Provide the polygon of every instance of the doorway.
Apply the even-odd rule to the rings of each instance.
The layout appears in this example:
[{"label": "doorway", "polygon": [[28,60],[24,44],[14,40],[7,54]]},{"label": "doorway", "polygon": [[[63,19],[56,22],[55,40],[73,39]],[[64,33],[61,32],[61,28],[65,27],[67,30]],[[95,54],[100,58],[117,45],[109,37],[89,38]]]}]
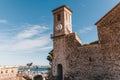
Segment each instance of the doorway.
[{"label": "doorway", "polygon": [[58,79],[59,80],[63,80],[63,68],[61,64],[58,64],[57,67]]}]

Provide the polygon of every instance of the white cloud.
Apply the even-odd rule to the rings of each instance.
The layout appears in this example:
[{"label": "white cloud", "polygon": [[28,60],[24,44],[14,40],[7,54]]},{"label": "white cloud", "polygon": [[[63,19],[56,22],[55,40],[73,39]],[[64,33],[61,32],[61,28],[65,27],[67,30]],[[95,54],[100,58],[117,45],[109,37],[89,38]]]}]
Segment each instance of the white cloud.
[{"label": "white cloud", "polygon": [[[50,45],[49,45],[51,40],[50,39],[50,35],[45,33],[45,31],[49,30],[48,29],[47,27],[38,25],[32,25],[31,27],[27,27],[24,29],[18,32],[20,33],[15,32],[17,33],[15,33],[16,35],[10,37],[6,35],[2,34],[4,37],[4,38],[0,36],[1,39],[4,39],[0,41],[0,53],[35,53],[36,51],[47,50],[53,48],[49,46],[52,46]],[[35,36],[37,37],[34,37]]]},{"label": "white cloud", "polygon": [[33,36],[39,34],[37,33],[41,33],[48,29],[47,27],[38,25],[32,25],[32,27],[30,27],[24,30],[17,35],[18,40],[19,39],[23,39],[33,37]]},{"label": "white cloud", "polygon": [[53,49],[53,46],[46,46],[48,47],[43,47],[39,49],[42,50],[46,50],[51,49],[49,50]]},{"label": "white cloud", "polygon": [[0,20],[0,24],[6,24],[7,22],[7,20],[1,19]]},{"label": "white cloud", "polygon": [[30,50],[43,47],[48,44],[50,40],[49,41],[49,36],[47,35],[48,36],[43,36],[39,38],[33,39],[28,39],[22,40],[18,42],[15,43],[11,48],[11,50],[16,51],[23,51]]},{"label": "white cloud", "polygon": [[84,28],[79,30],[80,33],[87,33],[91,31],[92,31],[93,27],[93,26],[89,27],[84,27]]}]

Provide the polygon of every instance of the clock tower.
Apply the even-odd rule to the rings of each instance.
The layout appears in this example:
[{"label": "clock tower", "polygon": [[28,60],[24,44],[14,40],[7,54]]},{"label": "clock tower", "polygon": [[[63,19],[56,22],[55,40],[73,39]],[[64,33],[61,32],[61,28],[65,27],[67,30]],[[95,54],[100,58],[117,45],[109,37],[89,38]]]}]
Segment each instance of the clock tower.
[{"label": "clock tower", "polygon": [[72,33],[72,18],[71,20],[72,11],[66,6],[64,5],[60,7],[53,10],[54,20],[54,37],[64,35],[71,33]]},{"label": "clock tower", "polygon": [[53,59],[52,70],[53,76],[58,76],[59,80],[64,80],[64,75],[68,70],[66,59],[67,52],[66,54],[67,49],[66,44],[67,44],[66,41],[66,35],[68,35],[72,33],[72,22],[71,18],[72,12],[67,6],[64,5],[60,7],[53,10],[54,22],[54,30],[52,38],[53,38]]}]

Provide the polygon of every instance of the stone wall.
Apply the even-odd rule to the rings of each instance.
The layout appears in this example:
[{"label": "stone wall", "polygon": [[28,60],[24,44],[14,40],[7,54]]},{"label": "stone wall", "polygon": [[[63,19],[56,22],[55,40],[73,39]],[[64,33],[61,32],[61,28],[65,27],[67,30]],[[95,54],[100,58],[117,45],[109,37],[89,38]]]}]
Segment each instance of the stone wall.
[{"label": "stone wall", "polygon": [[98,34],[99,36],[99,40],[101,48],[101,52],[103,55],[103,59],[104,69],[106,73],[108,79],[111,80],[119,80],[120,78],[120,54],[119,55],[120,51],[120,13],[119,15],[120,11],[120,2],[116,7],[111,10],[107,15],[106,13],[106,16],[102,18],[103,19],[98,22],[100,23],[97,23]]},{"label": "stone wall", "polygon": [[104,16],[101,20],[96,23],[98,31],[98,35],[100,44],[107,44],[110,45],[108,44],[112,45],[110,44],[114,45],[112,44],[116,45],[120,44],[120,36],[119,38],[120,34],[120,3],[116,6]]},{"label": "stone wall", "polygon": [[[66,58],[66,62],[69,69],[68,70],[65,75],[65,80],[119,80],[120,78],[120,50],[120,46],[118,45],[119,39],[118,42],[114,43],[114,40],[112,44],[112,41],[111,44],[106,43],[104,44],[94,44],[86,46],[81,46],[80,41],[78,39],[77,35],[74,33],[72,33],[66,36],[66,53],[68,54],[65,54]],[[117,39],[119,38],[118,36]]]},{"label": "stone wall", "polygon": [[[57,68],[58,64],[62,64],[64,66],[62,66],[64,70],[63,71],[63,75],[65,73],[67,69],[66,64],[66,57],[65,59],[66,50],[65,45],[66,47],[65,42],[65,36],[61,36],[63,37],[55,38],[54,41],[54,48],[53,46],[54,50],[53,53],[56,53],[57,51],[57,54],[53,54],[54,56],[53,62],[54,64],[52,66],[53,69],[52,72],[54,76],[57,76]],[[59,46],[58,47],[58,45],[59,45]],[[56,46],[57,46],[57,47],[56,48]],[[64,56],[63,57],[63,55],[64,55]]]},{"label": "stone wall", "polygon": [[69,35],[68,35],[66,39],[67,49],[68,49],[66,53],[68,53],[66,57],[69,68],[69,70],[70,71],[66,72],[66,76],[65,77],[70,79],[67,80],[84,80],[82,79],[87,80],[96,80],[100,77],[102,78],[105,73],[104,74],[103,63],[103,56],[101,52],[99,44],[97,44],[86,46],[81,46],[80,42],[78,40],[75,36],[77,35],[73,33]]}]

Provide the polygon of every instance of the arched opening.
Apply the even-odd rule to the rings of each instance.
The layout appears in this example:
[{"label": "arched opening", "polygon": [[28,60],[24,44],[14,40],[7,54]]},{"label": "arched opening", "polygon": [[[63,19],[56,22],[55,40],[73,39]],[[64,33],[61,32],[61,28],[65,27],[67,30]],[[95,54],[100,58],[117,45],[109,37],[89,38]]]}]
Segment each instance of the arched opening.
[{"label": "arched opening", "polygon": [[58,80],[63,80],[63,68],[61,64],[58,64],[57,67],[58,76]]}]

